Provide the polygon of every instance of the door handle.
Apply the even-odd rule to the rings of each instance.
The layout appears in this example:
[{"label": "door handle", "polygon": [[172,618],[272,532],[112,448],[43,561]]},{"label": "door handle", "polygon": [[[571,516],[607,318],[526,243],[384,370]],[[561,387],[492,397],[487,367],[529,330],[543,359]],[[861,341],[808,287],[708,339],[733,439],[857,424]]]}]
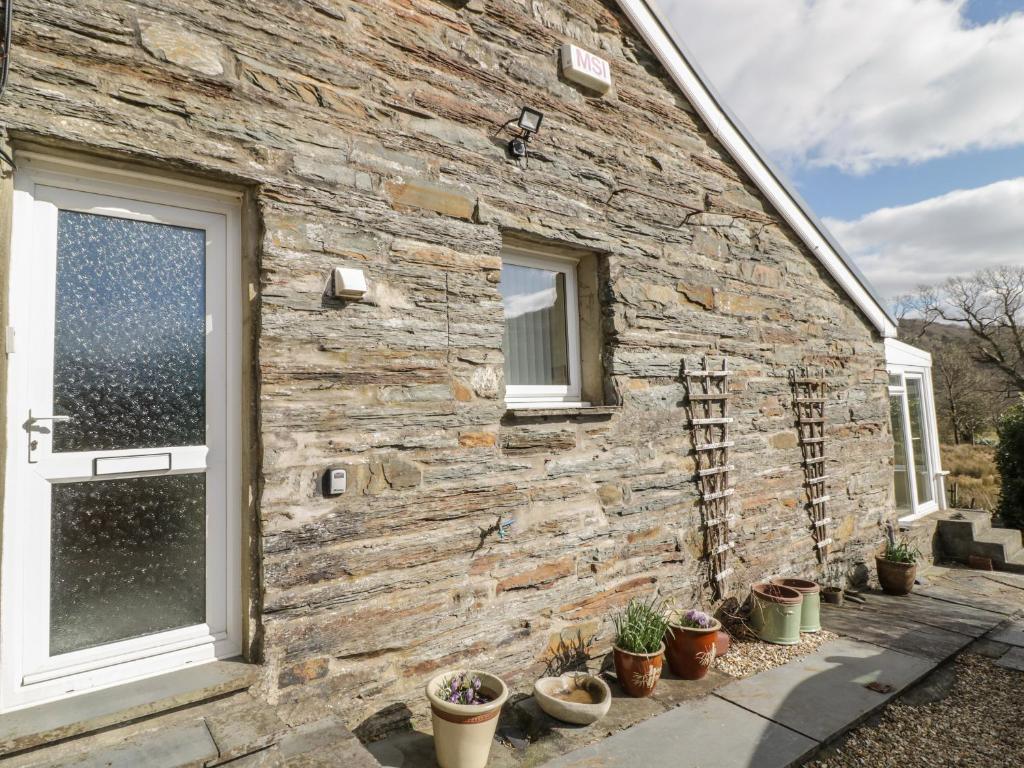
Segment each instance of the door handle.
[{"label": "door handle", "polygon": [[75,418],[70,415],[38,415],[34,416],[30,409],[28,418],[24,425],[25,430],[28,434],[28,463],[37,463],[32,453],[38,448],[38,441],[32,437],[32,432],[37,431],[47,431],[35,428],[36,422],[47,421],[54,423],[71,421]]}]

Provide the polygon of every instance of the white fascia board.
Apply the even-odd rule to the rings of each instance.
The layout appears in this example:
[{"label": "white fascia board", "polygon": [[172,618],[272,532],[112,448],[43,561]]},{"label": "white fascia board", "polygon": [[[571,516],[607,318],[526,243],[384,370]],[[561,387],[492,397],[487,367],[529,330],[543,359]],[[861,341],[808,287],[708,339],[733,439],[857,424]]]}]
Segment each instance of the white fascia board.
[{"label": "white fascia board", "polygon": [[751,179],[884,338],[896,338],[897,326],[886,310],[829,240],[823,230],[794,197],[771,169],[765,160],[725,111],[693,66],[687,60],[679,46],[670,36],[645,0],[617,0],[618,4],[643,37],[716,138]]},{"label": "white fascia board", "polygon": [[910,345],[893,338],[886,338],[884,342],[886,364],[890,367],[901,368],[930,369],[932,365],[932,355],[924,350]]}]

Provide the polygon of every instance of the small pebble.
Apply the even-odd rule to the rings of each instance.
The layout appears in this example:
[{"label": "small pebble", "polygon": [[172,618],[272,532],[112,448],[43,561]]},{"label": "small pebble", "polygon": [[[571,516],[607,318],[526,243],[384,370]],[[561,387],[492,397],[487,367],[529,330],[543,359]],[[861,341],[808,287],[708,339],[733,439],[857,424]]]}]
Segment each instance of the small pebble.
[{"label": "small pebble", "polygon": [[862,766],[877,768],[1022,768],[1024,761],[1024,672],[999,667],[991,659],[965,652],[955,660],[955,677],[950,690],[943,698],[916,706],[896,700],[884,709],[878,721],[856,729],[804,768],[852,768]]},{"label": "small pebble", "polygon": [[824,642],[837,639],[838,635],[825,630],[814,633],[802,633],[798,645],[778,645],[756,640],[733,639],[729,652],[715,660],[715,667],[726,674],[740,678],[750,676],[784,664],[792,660],[814,652]]}]

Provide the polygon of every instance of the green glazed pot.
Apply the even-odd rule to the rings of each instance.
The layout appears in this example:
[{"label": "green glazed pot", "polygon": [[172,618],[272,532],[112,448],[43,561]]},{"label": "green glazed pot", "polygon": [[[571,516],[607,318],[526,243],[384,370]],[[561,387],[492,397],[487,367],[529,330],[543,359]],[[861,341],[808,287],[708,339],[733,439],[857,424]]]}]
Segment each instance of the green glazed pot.
[{"label": "green glazed pot", "polygon": [[807,579],[789,578],[776,578],[771,580],[772,584],[791,588],[801,593],[803,597],[801,610],[800,633],[815,633],[821,630],[820,617],[820,606],[821,602],[820,587],[816,582]]},{"label": "green glazed pot", "polygon": [[798,644],[800,640],[801,608],[803,600],[802,594],[795,589],[770,583],[763,583],[752,586],[752,597],[751,624],[759,639],[775,644],[790,645]]}]

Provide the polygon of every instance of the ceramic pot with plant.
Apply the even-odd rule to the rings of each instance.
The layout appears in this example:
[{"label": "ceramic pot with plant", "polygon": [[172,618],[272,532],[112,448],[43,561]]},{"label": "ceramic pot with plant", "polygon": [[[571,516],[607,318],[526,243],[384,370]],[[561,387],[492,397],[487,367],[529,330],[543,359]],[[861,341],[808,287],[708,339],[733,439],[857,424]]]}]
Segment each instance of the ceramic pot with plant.
[{"label": "ceramic pot with plant", "polygon": [[717,634],[721,627],[720,622],[711,616],[699,610],[689,610],[670,617],[670,625],[665,637],[666,654],[671,671],[684,680],[695,680],[703,678],[708,672],[717,654]]},{"label": "ceramic pot with plant", "polygon": [[663,639],[669,625],[662,605],[655,597],[645,601],[633,597],[623,612],[614,617],[616,637],[613,649],[614,661],[618,682],[628,695],[639,698],[649,696],[653,691],[661,675],[665,647]]},{"label": "ceramic pot with plant", "polygon": [[821,597],[824,602],[829,604],[842,606],[844,600],[844,592],[842,588],[837,586],[824,586],[821,591]]},{"label": "ceramic pot with plant", "polygon": [[501,708],[508,696],[507,686],[499,677],[483,672],[468,669],[439,674],[426,685],[426,694],[431,706],[436,759],[440,768],[485,768],[487,763]]},{"label": "ceramic pot with plant", "polygon": [[891,538],[887,542],[884,551],[875,556],[878,580],[883,591],[888,594],[900,596],[909,594],[912,590],[916,578],[917,568],[917,560],[921,552],[904,538],[900,543]]}]

